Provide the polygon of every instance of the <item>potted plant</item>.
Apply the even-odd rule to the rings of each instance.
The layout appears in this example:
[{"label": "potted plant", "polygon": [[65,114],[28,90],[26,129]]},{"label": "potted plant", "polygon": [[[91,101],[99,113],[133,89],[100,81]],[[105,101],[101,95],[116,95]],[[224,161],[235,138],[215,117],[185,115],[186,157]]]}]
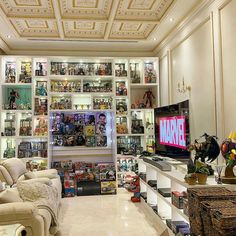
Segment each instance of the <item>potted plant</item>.
[{"label": "potted plant", "polygon": [[185,176],[185,181],[190,185],[195,185],[197,182],[197,177],[196,173],[190,173]]},{"label": "potted plant", "polygon": [[206,184],[208,175],[210,174],[209,169],[208,170],[207,166],[202,166],[198,168],[197,167],[195,173],[196,173],[199,185],[200,184]]}]

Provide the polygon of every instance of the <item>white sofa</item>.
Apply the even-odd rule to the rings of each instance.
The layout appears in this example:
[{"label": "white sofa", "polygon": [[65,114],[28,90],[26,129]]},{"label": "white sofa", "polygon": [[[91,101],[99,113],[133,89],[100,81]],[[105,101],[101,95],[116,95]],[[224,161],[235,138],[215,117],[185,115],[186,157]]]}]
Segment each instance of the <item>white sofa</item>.
[{"label": "white sofa", "polygon": [[[52,219],[51,215],[47,209],[38,209],[33,203],[22,200],[18,191],[16,187],[11,188],[0,192],[0,210],[0,225],[20,224],[24,226],[28,236],[50,236],[55,234],[50,228]],[[0,180],[7,183],[8,185],[13,186],[19,181],[30,181],[32,182],[37,181],[45,183],[48,182],[57,189],[58,193],[58,204],[61,199],[61,182],[56,170],[52,169],[34,172],[33,173],[27,172],[25,165],[20,159],[15,158],[11,158],[3,161],[0,165]],[[26,180],[31,177],[34,179]]]}]

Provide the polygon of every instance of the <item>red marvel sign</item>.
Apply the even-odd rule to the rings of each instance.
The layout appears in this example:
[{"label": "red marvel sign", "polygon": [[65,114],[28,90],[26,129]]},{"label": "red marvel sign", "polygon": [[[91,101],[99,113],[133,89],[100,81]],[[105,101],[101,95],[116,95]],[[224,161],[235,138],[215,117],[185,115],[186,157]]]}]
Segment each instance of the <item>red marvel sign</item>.
[{"label": "red marvel sign", "polygon": [[186,149],[186,124],[185,117],[183,116],[174,116],[172,117],[164,117],[160,118],[159,127],[160,140],[160,144],[165,145],[172,146],[184,149]]}]

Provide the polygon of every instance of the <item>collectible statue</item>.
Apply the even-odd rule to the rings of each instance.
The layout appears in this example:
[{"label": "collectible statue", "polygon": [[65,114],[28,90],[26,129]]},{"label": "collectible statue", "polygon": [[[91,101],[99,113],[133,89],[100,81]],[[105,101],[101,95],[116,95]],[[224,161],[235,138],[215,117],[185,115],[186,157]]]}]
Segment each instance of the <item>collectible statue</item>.
[{"label": "collectible statue", "polygon": [[218,156],[220,152],[220,148],[216,140],[218,138],[215,136],[211,136],[206,133],[199,138],[205,137],[205,141],[200,143],[196,139],[193,144],[191,144],[188,148],[189,151],[195,150],[196,152],[194,160],[194,164],[198,159],[201,159],[201,162],[205,162],[205,159],[208,158],[207,161],[213,162]]},{"label": "collectible statue", "polygon": [[148,91],[146,91],[143,97],[143,99],[146,99],[145,104],[146,108],[152,108],[153,106],[152,99],[156,98],[155,97],[152,92],[150,88],[149,87]]},{"label": "collectible statue", "polygon": [[12,89],[10,93],[9,100],[9,109],[16,109],[16,99],[19,99],[19,95],[18,92],[13,89]]}]

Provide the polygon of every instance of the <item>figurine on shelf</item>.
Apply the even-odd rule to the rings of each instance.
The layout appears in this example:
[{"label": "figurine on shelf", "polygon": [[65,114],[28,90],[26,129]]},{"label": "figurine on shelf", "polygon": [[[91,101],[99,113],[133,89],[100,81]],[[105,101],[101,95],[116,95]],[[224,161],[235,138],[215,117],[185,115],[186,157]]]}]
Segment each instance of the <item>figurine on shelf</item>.
[{"label": "figurine on shelf", "polygon": [[37,96],[47,96],[47,91],[46,86],[47,88],[47,82],[43,82],[39,81],[37,84],[36,93]]},{"label": "figurine on shelf", "polygon": [[131,197],[131,201],[134,202],[140,202],[140,181],[139,176],[136,175],[134,176],[127,175],[125,180],[126,184],[124,185],[126,189],[130,192],[132,192],[135,194]]},{"label": "figurine on shelf", "polygon": [[19,97],[19,95],[17,91],[13,89],[12,89],[10,93],[9,100],[9,109],[16,109],[16,99],[20,98]]},{"label": "figurine on shelf", "polygon": [[153,106],[152,98],[153,99],[155,99],[155,97],[152,92],[150,88],[145,92],[145,93],[143,97],[143,99],[146,99],[145,104],[146,108],[152,108]]}]

